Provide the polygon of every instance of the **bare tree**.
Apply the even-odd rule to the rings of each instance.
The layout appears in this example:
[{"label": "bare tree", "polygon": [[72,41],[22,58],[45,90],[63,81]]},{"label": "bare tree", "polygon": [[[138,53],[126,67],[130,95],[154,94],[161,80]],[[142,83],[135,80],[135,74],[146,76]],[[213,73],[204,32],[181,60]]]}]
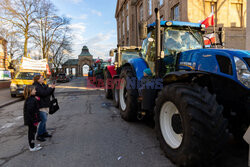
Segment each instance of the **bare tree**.
[{"label": "bare tree", "polygon": [[28,41],[31,36],[32,38],[32,27],[37,15],[38,8],[40,0],[1,0],[0,3],[1,12],[3,13],[0,17],[1,20],[6,21],[14,25],[18,33],[21,34],[24,39],[24,44],[23,48],[24,56],[27,57],[28,49]]},{"label": "bare tree", "polygon": [[39,7],[38,16],[39,19],[36,21],[37,25],[37,31],[35,39],[36,39],[36,45],[41,47],[41,50],[43,58],[45,58],[49,59],[49,52],[51,47],[58,37],[59,36],[63,33],[69,24],[70,20],[67,18],[58,16],[55,14],[57,10],[56,9],[54,5],[48,0],[42,0],[40,4],[41,6]]},{"label": "bare tree", "polygon": [[53,65],[57,72],[58,72],[58,70],[64,62],[68,59],[68,54],[69,56],[72,52],[72,47],[71,49],[72,44],[71,42],[72,40],[69,32],[71,31],[67,28],[63,30],[64,31],[62,35],[57,36],[57,37],[53,42],[50,49],[52,55],[52,59]]},{"label": "bare tree", "polygon": [[12,60],[15,56],[16,58],[16,54],[18,54],[23,50],[20,50],[21,46],[21,44],[19,40],[18,41],[19,37],[17,31],[14,30],[13,27],[10,26],[9,28],[4,27],[0,27],[0,32],[1,36],[7,40],[8,41],[7,46],[7,52],[11,57]]}]

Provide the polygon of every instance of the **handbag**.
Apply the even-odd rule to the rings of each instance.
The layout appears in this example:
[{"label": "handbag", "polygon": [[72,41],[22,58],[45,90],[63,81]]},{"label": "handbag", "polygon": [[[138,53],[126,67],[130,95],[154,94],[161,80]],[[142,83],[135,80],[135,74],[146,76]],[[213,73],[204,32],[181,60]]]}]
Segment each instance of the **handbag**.
[{"label": "handbag", "polygon": [[60,108],[58,104],[58,101],[55,97],[53,92],[52,96],[52,100],[50,101],[49,110],[49,114],[51,115],[58,111]]}]

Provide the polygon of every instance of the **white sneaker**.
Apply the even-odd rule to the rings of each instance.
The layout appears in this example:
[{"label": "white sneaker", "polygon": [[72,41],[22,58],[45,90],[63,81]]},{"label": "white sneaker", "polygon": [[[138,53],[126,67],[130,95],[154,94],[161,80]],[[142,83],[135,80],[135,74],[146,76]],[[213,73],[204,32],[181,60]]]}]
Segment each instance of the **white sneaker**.
[{"label": "white sneaker", "polygon": [[39,146],[35,146],[34,148],[29,148],[31,152],[39,151],[39,150],[43,148]]},{"label": "white sneaker", "polygon": [[35,147],[40,147],[42,145],[40,144],[36,144]]}]

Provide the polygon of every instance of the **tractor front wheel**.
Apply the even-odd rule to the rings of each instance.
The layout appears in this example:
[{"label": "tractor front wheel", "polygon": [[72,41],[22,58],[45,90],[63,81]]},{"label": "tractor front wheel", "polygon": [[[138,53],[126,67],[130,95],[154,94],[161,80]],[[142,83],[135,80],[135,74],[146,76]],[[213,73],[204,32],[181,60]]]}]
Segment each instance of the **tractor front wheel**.
[{"label": "tractor front wheel", "polygon": [[227,121],[223,118],[222,111],[223,108],[216,102],[216,97],[208,92],[207,88],[203,88],[195,84],[174,83],[166,86],[157,96],[155,110],[155,125],[157,137],[166,156],[173,162],[180,166],[207,166],[215,160],[219,152],[222,151],[222,147],[226,142],[228,134],[227,133]]},{"label": "tractor front wheel", "polygon": [[119,106],[119,83],[118,82],[114,82],[113,85],[114,86],[113,89],[112,93],[113,95],[113,103],[116,108],[120,107]]},{"label": "tractor front wheel", "polygon": [[105,97],[108,99],[112,99],[112,89],[109,87],[112,85],[109,85],[109,80],[113,79],[112,78],[110,73],[107,69],[104,74],[104,83]]},{"label": "tractor front wheel", "polygon": [[124,67],[124,68],[121,73],[120,77],[120,81],[119,98],[119,104],[122,118],[127,121],[133,121],[137,120],[137,101],[138,93],[136,89],[137,88],[129,87],[128,88],[127,82],[128,84],[129,80],[135,79],[135,77],[130,67]]}]

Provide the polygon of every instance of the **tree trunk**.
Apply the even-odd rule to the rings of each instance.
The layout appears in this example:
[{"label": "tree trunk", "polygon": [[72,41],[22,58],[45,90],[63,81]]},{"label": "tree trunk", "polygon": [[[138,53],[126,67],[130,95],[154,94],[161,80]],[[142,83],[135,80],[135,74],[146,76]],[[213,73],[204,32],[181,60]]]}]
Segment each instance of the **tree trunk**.
[{"label": "tree trunk", "polygon": [[28,50],[27,52],[28,42],[28,33],[25,33],[25,37],[24,46],[24,57],[27,57],[27,54]]}]

